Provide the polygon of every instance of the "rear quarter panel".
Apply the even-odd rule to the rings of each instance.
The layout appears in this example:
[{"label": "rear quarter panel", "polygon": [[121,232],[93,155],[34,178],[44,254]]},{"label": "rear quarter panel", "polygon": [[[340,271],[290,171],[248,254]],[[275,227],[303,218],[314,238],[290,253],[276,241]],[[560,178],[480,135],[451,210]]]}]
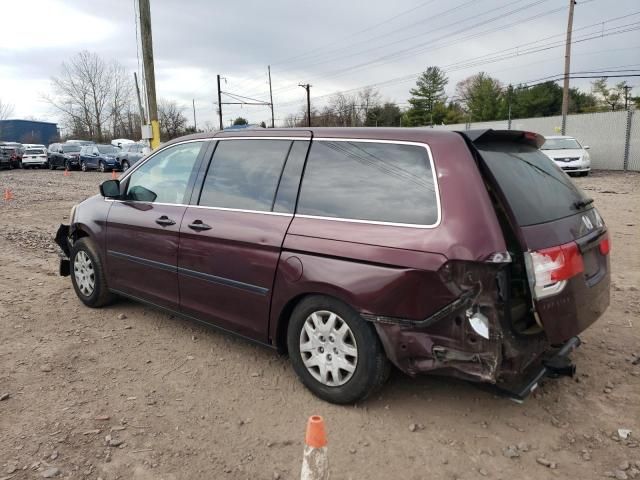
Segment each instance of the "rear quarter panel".
[{"label": "rear quarter panel", "polygon": [[438,271],[449,259],[480,261],[492,253],[506,250],[505,241],[478,168],[462,137],[453,132],[448,135],[430,136],[429,146],[434,159],[441,205],[440,224],[432,228],[419,228],[329,220],[294,216],[283,245],[283,251],[276,276],[270,326],[271,339],[277,339],[278,324],[287,305],[304,294],[317,293],[336,297],[363,313],[417,320],[424,319],[456,298],[441,280]]}]

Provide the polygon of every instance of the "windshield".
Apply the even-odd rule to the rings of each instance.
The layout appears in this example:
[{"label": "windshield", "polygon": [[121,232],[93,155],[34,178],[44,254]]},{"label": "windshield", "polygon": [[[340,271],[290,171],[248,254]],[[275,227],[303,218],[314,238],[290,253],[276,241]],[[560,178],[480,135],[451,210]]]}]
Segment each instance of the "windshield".
[{"label": "windshield", "polygon": [[552,150],[575,149],[580,149],[582,148],[576,140],[572,138],[548,138],[540,149],[545,150]]},{"label": "windshield", "polygon": [[475,144],[481,155],[505,196],[520,226],[525,226],[549,222],[576,214],[580,208],[577,203],[587,199],[565,173],[549,158],[533,146],[518,143],[496,142]]},{"label": "windshield", "polygon": [[97,147],[99,152],[102,154],[113,154],[117,153],[117,152],[116,148],[110,145],[98,145]]},{"label": "windshield", "polygon": [[38,155],[43,154],[45,153],[43,149],[27,149],[25,153],[28,155]]},{"label": "windshield", "polygon": [[79,145],[64,145],[62,148],[62,149],[64,153],[79,152],[81,148]]}]

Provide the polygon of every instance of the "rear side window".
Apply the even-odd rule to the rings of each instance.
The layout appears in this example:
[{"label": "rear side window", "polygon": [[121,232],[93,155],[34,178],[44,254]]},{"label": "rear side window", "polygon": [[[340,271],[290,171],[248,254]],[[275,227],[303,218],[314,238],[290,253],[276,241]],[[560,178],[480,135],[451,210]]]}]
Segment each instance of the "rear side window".
[{"label": "rear side window", "polygon": [[249,140],[229,140],[219,141],[205,179],[199,203],[203,206],[261,211],[271,211],[276,191],[285,161],[292,144],[291,140],[267,140],[251,139]]},{"label": "rear side window", "polygon": [[310,142],[306,141],[295,141],[289,153],[280,181],[275,199],[273,211],[284,213],[292,213],[294,212],[302,173]]},{"label": "rear side window", "polygon": [[576,214],[577,210],[575,203],[586,198],[582,193],[556,164],[538,149],[529,145],[511,142],[488,142],[476,144],[477,149],[503,192],[520,226],[525,226],[549,222]]},{"label": "rear side window", "polygon": [[329,141],[321,140],[313,142],[308,158],[301,189],[297,213],[306,215],[366,221],[384,222],[426,226],[435,225],[438,220],[438,208],[435,181],[427,149],[423,146],[410,144],[351,141]]}]

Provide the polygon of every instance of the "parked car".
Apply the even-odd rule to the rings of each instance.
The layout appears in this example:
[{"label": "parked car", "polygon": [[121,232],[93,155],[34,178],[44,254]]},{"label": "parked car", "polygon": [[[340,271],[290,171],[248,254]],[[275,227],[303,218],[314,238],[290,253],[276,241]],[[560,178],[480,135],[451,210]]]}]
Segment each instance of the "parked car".
[{"label": "parked car", "polygon": [[31,148],[41,148],[46,150],[48,148],[43,144],[22,144],[22,145],[25,150]]},{"label": "parked car", "polygon": [[13,168],[11,160],[12,148],[0,145],[0,169],[4,168],[11,169]]},{"label": "parked car", "polygon": [[121,165],[122,171],[126,171],[146,154],[147,147],[140,143],[127,143],[129,144],[124,144],[120,147],[120,151],[117,155],[117,159]]},{"label": "parked car", "polygon": [[81,148],[80,155],[80,167],[82,171],[86,171],[96,169],[102,172],[113,170],[118,170],[122,167],[117,159],[118,149],[112,145],[102,144],[95,145],[86,145]]},{"label": "parked car", "polygon": [[10,159],[10,164],[11,168],[22,168],[22,161],[24,150],[24,148],[22,144],[15,142],[1,142],[0,144],[6,152],[8,152]]},{"label": "parked car", "polygon": [[436,373],[495,384],[516,398],[524,398],[544,376],[572,375],[575,368],[567,356],[580,342],[577,336],[599,318],[609,305],[609,236],[604,222],[590,199],[538,149],[545,139],[529,132],[491,130],[456,132],[410,129],[360,128],[261,130],[194,135],[170,141],[124,173],[121,179],[102,182],[100,193],[72,208],[69,225],[60,225],[56,240],[69,258],[61,260],[60,274],[69,275],[78,298],[89,307],[105,306],[119,294],[230,331],[288,353],[298,377],[313,393],[330,402],[351,403],[364,398],[385,382],[390,363],[409,375]]},{"label": "parked car", "polygon": [[80,162],[79,158],[80,154],[81,146],[73,143],[55,143],[50,145],[48,150],[49,160],[49,168],[53,170],[59,167],[61,167],[67,170],[71,170],[80,168]]},{"label": "parked car", "polygon": [[30,168],[34,167],[45,168],[48,166],[48,159],[47,152],[46,148],[38,147],[32,147],[26,147],[22,160],[22,164],[23,168]]},{"label": "parked car", "polygon": [[560,168],[570,174],[576,173],[581,176],[586,176],[590,173],[591,165],[590,157],[588,151],[590,146],[581,146],[579,142],[574,138],[569,136],[547,136],[541,148],[542,152],[553,160]]}]

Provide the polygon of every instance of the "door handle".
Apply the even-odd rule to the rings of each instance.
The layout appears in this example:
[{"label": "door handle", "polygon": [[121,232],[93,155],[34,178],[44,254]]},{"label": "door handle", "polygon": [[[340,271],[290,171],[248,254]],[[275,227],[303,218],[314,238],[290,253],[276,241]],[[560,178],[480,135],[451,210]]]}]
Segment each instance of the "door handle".
[{"label": "door handle", "polygon": [[202,222],[202,220],[193,220],[195,221],[187,226],[193,230],[200,231],[210,230],[212,227]]},{"label": "door handle", "polygon": [[175,225],[176,222],[165,215],[163,215],[155,220],[156,223],[160,225],[165,226]]}]

